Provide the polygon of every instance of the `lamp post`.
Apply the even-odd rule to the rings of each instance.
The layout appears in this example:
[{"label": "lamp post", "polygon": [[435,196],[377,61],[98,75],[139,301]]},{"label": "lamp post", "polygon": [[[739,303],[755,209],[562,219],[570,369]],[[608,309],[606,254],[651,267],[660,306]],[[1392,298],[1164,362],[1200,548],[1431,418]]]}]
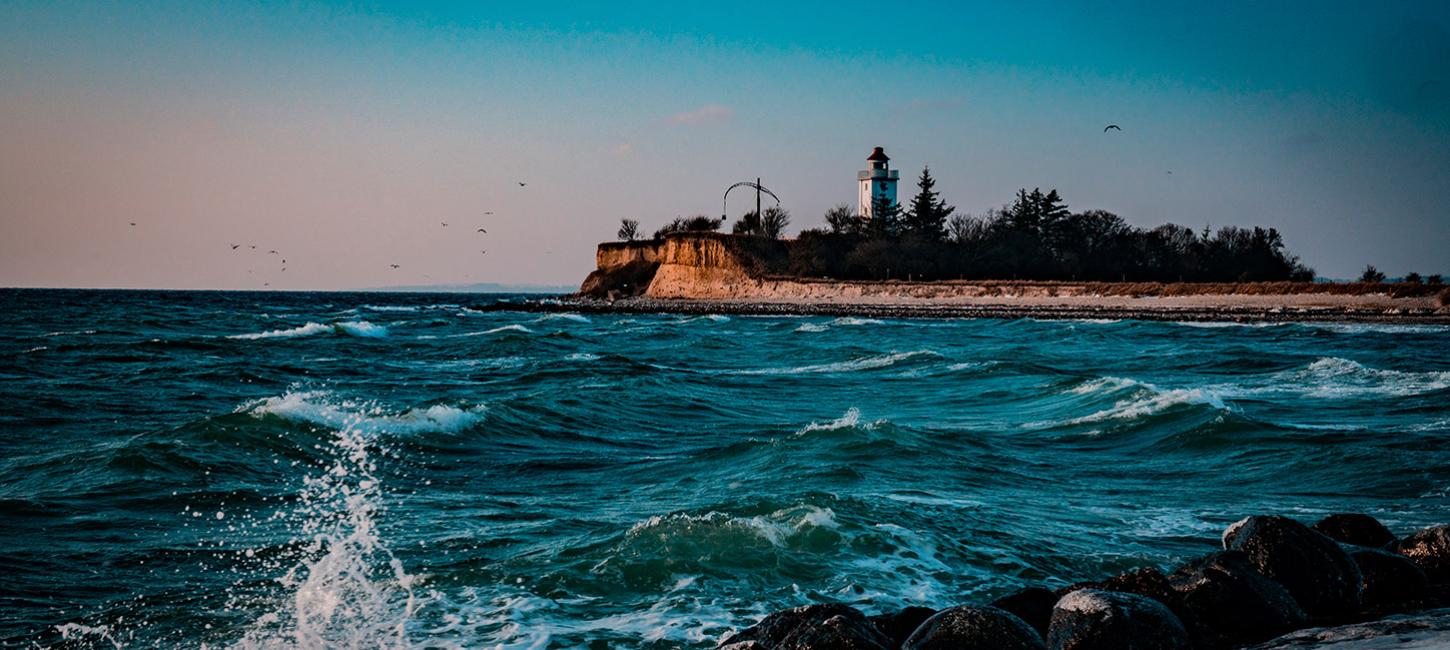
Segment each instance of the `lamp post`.
[{"label": "lamp post", "polygon": [[728,218],[727,203],[729,193],[735,188],[744,186],[756,189],[756,213],[758,218],[762,218],[761,207],[761,194],[770,195],[779,207],[781,200],[770,190],[764,187],[760,183],[760,178],[757,178],[755,182],[745,181],[738,182],[728,187],[722,198],[722,222]]}]

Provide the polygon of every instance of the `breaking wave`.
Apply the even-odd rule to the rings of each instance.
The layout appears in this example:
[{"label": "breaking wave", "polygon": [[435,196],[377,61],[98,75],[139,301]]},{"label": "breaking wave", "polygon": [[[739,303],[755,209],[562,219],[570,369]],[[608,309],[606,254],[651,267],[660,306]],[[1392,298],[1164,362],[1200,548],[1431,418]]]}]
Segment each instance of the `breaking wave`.
[{"label": "breaking wave", "polygon": [[917,357],[940,357],[939,353],[929,350],[917,350],[908,352],[868,356],[846,361],[824,364],[815,364],[786,368],[769,368],[740,370],[733,373],[740,375],[787,375],[848,372],[888,367]]},{"label": "breaking wave", "polygon": [[245,404],[236,410],[258,417],[270,415],[293,421],[305,422],[326,427],[367,433],[412,434],[435,432],[452,433],[463,431],[478,425],[486,418],[486,408],[481,405],[464,408],[440,404],[398,412],[390,412],[377,404],[350,400],[331,400],[328,391],[307,391],[303,392],[290,392],[278,397],[270,397]]},{"label": "breaking wave", "polygon": [[387,336],[387,328],[364,321],[344,321],[330,324],[310,322],[298,327],[253,333],[231,335],[226,338],[233,339],[250,340],[303,337],[326,333],[333,333],[366,338],[383,338]]}]

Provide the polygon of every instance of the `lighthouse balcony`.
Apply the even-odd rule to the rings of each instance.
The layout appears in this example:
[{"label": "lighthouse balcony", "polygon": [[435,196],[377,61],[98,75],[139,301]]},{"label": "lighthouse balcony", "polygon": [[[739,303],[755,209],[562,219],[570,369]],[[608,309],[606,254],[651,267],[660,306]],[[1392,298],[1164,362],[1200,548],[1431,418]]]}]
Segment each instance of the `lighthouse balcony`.
[{"label": "lighthouse balcony", "polygon": [[858,180],[867,180],[878,179],[895,180],[899,180],[899,170],[890,170],[875,169],[871,170],[862,170],[858,172]]}]

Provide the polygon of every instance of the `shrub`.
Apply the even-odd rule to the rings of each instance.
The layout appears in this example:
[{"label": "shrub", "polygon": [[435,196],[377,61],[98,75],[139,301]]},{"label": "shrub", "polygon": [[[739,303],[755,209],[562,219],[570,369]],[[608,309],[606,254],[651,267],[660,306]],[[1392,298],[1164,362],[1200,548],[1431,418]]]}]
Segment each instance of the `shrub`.
[{"label": "shrub", "polygon": [[622,241],[634,241],[638,239],[639,235],[639,221],[625,218],[621,220],[621,225],[617,232],[618,239]]},{"label": "shrub", "polygon": [[1381,272],[1372,265],[1368,265],[1360,277],[1358,282],[1367,283],[1382,283],[1385,279],[1385,274]]},{"label": "shrub", "polygon": [[706,215],[697,215],[689,218],[678,217],[654,233],[654,238],[659,239],[669,234],[679,232],[712,232],[718,230],[722,222]]},{"label": "shrub", "polygon": [[1423,280],[1420,274],[1416,272],[1410,272],[1403,278],[1403,282],[1411,284],[1421,284]]}]

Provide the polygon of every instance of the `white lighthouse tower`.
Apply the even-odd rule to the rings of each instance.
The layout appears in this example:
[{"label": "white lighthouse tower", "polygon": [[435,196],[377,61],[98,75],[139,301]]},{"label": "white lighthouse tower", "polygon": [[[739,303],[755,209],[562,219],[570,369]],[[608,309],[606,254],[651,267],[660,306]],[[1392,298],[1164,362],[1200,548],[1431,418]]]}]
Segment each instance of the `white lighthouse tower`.
[{"label": "white lighthouse tower", "polygon": [[883,147],[876,146],[868,158],[869,169],[858,172],[859,196],[858,214],[868,219],[872,216],[872,207],[877,200],[886,199],[891,204],[897,203],[897,182],[899,178],[899,172],[889,168],[889,158],[884,152]]}]

